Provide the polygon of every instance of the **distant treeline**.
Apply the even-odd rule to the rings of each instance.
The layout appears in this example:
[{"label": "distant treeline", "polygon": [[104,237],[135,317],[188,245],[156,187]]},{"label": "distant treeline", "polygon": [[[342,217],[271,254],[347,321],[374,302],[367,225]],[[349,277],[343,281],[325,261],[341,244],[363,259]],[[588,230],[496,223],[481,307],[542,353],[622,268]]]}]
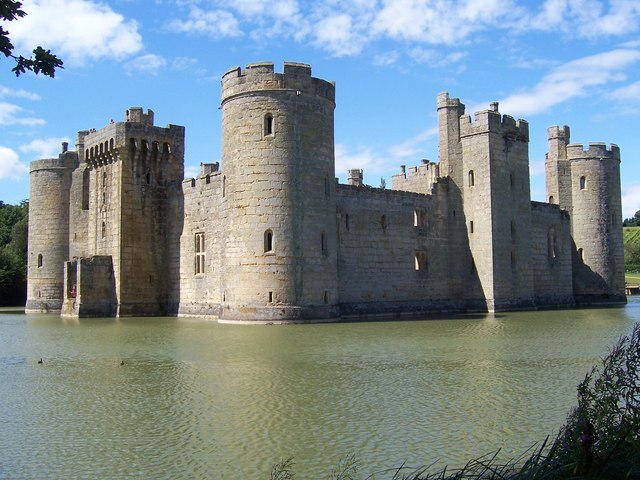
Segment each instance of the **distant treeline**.
[{"label": "distant treeline", "polygon": [[27,254],[28,222],[28,200],[24,200],[18,205],[9,205],[0,200],[0,306],[11,306],[24,305],[26,300],[26,276]]}]

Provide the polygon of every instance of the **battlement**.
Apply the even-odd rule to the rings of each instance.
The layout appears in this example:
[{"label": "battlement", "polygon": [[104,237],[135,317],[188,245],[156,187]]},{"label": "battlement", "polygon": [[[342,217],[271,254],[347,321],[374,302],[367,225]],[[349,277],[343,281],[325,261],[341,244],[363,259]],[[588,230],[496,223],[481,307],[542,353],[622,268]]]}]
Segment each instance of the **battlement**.
[{"label": "battlement", "polygon": [[464,113],[465,105],[461,103],[459,98],[450,98],[449,93],[447,92],[442,92],[437,95],[437,109],[445,108],[449,107],[456,108],[461,108]]},{"label": "battlement", "polygon": [[562,127],[556,126],[550,126],[547,130],[547,134],[548,140],[560,139],[568,143],[570,142],[570,127],[566,125]]},{"label": "battlement", "polygon": [[596,160],[611,159],[620,161],[620,150],[618,146],[612,143],[609,149],[605,143],[595,142],[597,143],[589,143],[587,149],[581,144],[573,144],[567,145],[567,158],[571,160],[584,159],[591,159]]},{"label": "battlement", "polygon": [[303,94],[323,97],[335,103],[335,83],[324,80],[311,76],[311,66],[306,64],[290,62],[285,62],[283,73],[275,73],[273,62],[262,62],[247,65],[243,71],[240,67],[235,67],[227,71],[222,78],[222,103],[236,96],[257,91],[291,91],[299,95]]},{"label": "battlement", "polygon": [[525,142],[529,142],[529,126],[527,121],[521,119],[515,120],[511,115],[501,115],[498,110],[498,102],[493,102],[488,110],[481,111],[474,114],[474,121],[472,122],[470,115],[464,115],[460,117],[460,136],[462,137],[488,133],[496,133],[516,139]]},{"label": "battlement", "polygon": [[77,152],[66,150],[63,144],[62,151],[57,158],[52,158],[35,160],[30,162],[30,173],[45,170],[68,169],[75,169],[78,165],[78,157]]},{"label": "battlement", "polygon": [[126,122],[141,123],[150,126],[154,126],[154,113],[151,109],[147,109],[147,114],[143,113],[143,109],[139,107],[131,107],[130,109],[126,110],[125,115]]},{"label": "battlement", "polygon": [[135,151],[155,157],[171,159],[176,156],[181,156],[184,142],[185,127],[170,124],[165,127],[154,126],[153,111],[147,110],[146,114],[138,107],[133,107],[125,111],[125,122],[110,121],[107,125],[99,130],[94,129],[79,131],[77,137],[78,152],[83,156],[83,160],[95,166],[112,162],[118,160],[120,151]]}]

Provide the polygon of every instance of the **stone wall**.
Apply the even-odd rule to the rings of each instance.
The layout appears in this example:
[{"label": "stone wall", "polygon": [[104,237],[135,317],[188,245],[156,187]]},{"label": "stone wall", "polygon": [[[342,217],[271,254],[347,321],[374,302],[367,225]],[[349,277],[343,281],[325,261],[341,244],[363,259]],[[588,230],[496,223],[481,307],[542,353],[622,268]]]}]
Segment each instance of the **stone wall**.
[{"label": "stone wall", "polygon": [[185,180],[182,185],[184,198],[184,222],[180,245],[181,260],[180,265],[179,310],[177,314],[188,316],[208,316],[219,318],[224,297],[222,262],[226,248],[226,233],[224,228],[226,213],[225,204],[222,200],[223,177],[221,172],[204,173],[198,177]]},{"label": "stone wall", "polygon": [[463,299],[450,297],[448,267],[450,251],[447,239],[446,209],[441,208],[445,204],[446,192],[436,189],[437,194],[430,196],[375,188],[337,185],[338,235],[338,287],[341,315],[356,315],[378,313],[394,314],[427,311],[459,310],[464,304]]},{"label": "stone wall", "polygon": [[531,236],[531,263],[533,267],[534,294],[536,306],[545,307],[572,306],[574,302],[573,297],[572,262],[573,248],[571,239],[570,220],[568,213],[562,210],[556,205],[532,201],[531,206],[532,227]]}]

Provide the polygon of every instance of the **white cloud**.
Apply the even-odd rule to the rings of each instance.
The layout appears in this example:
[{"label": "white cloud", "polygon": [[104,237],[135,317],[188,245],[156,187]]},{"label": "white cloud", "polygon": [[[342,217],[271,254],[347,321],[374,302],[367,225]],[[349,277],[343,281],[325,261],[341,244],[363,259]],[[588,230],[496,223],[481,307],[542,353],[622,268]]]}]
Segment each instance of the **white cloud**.
[{"label": "white cloud", "polygon": [[28,173],[28,169],[27,166],[20,162],[17,153],[9,148],[0,146],[0,179],[19,179]]},{"label": "white cloud", "polygon": [[143,74],[152,75],[156,75],[167,66],[167,62],[163,57],[153,54],[147,54],[130,60],[125,66],[125,70],[128,75]]},{"label": "white cloud", "polygon": [[138,24],[132,20],[128,20],[105,4],[87,0],[24,0],[23,7],[28,15],[11,25],[11,37],[18,51],[29,53],[37,44],[49,49],[69,64],[82,64],[89,60],[105,58],[120,58],[136,53],[142,49],[142,39],[138,31]]},{"label": "white cloud", "polygon": [[640,19],[640,4],[635,0],[614,0],[610,1],[590,0],[545,0],[539,12],[531,15],[522,16],[519,22],[519,28],[525,30],[534,29],[546,31],[560,32],[586,38],[597,38],[603,36],[616,36],[625,35],[637,30]]},{"label": "white cloud", "polygon": [[19,147],[20,151],[26,153],[33,153],[32,157],[33,159],[52,158],[57,158],[59,153],[61,152],[61,146],[62,142],[70,142],[69,137],[50,137],[52,138],[38,139]]},{"label": "white cloud", "polygon": [[[365,177],[369,178],[387,175],[390,169],[399,171],[399,166],[403,164],[418,164],[424,156],[420,153],[427,149],[427,143],[431,140],[437,138],[438,127],[431,127],[404,141],[390,146],[384,151],[371,146],[362,146],[354,149],[339,143],[335,145],[336,171],[338,175],[344,175],[350,169],[363,169]],[[377,180],[372,183],[377,185]]]},{"label": "white cloud", "polygon": [[205,11],[196,7],[192,7],[187,20],[174,20],[168,24],[168,28],[173,31],[191,34],[203,34],[215,38],[221,38],[236,37],[244,35],[239,26],[239,22],[233,14],[224,10],[215,10]]},{"label": "white cloud", "polygon": [[622,198],[623,214],[623,218],[630,218],[634,216],[635,212],[640,211],[640,183],[632,183],[634,184],[623,185],[622,190]]},{"label": "white cloud", "polygon": [[626,78],[625,69],[640,60],[640,50],[624,49],[618,49],[611,51],[578,59],[567,63],[555,69],[529,91],[514,94],[500,101],[502,110],[514,115],[529,115],[548,111],[551,107],[576,97],[584,96],[592,92],[597,87],[624,80]]},{"label": "white cloud", "polygon": [[42,119],[31,117],[22,117],[21,115],[24,110],[23,108],[17,105],[4,102],[0,102],[0,125],[18,125],[29,126],[42,125],[47,123]]},{"label": "white cloud", "polygon": [[22,98],[30,100],[36,101],[42,98],[37,94],[21,89],[16,90],[0,85],[0,98],[13,97],[18,98]]},{"label": "white cloud", "polygon": [[397,51],[391,51],[389,52],[380,53],[373,56],[373,61],[374,65],[381,66],[387,66],[395,64],[400,58],[400,53]]},{"label": "white cloud", "polygon": [[608,97],[616,100],[627,101],[636,101],[640,100],[640,80],[624,87],[619,88],[611,92]]},{"label": "white cloud", "polygon": [[319,21],[315,26],[314,34],[315,38],[314,44],[330,52],[337,57],[353,55],[360,53],[363,46],[366,42],[365,36],[358,31],[354,24],[352,17],[345,13],[330,16]]},{"label": "white cloud", "polygon": [[172,67],[178,70],[186,70],[198,64],[198,59],[189,57],[176,57],[172,62]]},{"label": "white cloud", "polygon": [[434,68],[442,69],[447,68],[459,63],[467,56],[467,52],[455,51],[448,53],[443,53],[439,50],[433,49],[426,49],[422,47],[416,47],[408,51],[408,54],[410,58],[419,63],[427,64]]},{"label": "white cloud", "polygon": [[425,1],[417,0],[385,0],[381,9],[376,13],[376,17],[372,24],[373,32],[387,36],[392,39],[416,41],[422,43],[448,45],[453,45],[468,38],[472,33],[484,30],[491,26],[501,26],[515,11],[510,0],[469,0],[444,2],[432,0]]}]

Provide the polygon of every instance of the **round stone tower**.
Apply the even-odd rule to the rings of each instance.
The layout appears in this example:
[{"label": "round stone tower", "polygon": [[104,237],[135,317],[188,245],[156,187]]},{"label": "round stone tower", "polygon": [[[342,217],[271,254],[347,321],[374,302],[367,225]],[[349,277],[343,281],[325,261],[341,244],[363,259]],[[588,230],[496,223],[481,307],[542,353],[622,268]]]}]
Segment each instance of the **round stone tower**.
[{"label": "round stone tower", "polygon": [[603,143],[591,143],[586,150],[579,144],[567,145],[567,159],[570,165],[571,183],[571,200],[572,232],[576,249],[574,265],[574,292],[578,303],[596,303],[600,297],[609,301],[618,297],[624,302],[624,275],[623,240],[621,224],[622,216],[620,174],[620,152],[618,146],[612,144],[610,150]]},{"label": "round stone tower", "polygon": [[221,321],[298,321],[330,319],[337,316],[337,259],[334,140],[335,84],[311,76],[310,65],[285,62],[283,74],[275,73],[273,63],[258,63],[230,70],[222,77],[222,189],[226,239],[222,253],[224,274]]},{"label": "round stone tower", "polygon": [[57,159],[44,159],[31,162],[30,169],[30,188],[28,237],[27,300],[25,309],[27,313],[55,311],[60,311],[63,302],[64,264],[69,258],[69,208],[72,173],[78,165],[77,153],[68,151],[64,143],[63,150]]}]

